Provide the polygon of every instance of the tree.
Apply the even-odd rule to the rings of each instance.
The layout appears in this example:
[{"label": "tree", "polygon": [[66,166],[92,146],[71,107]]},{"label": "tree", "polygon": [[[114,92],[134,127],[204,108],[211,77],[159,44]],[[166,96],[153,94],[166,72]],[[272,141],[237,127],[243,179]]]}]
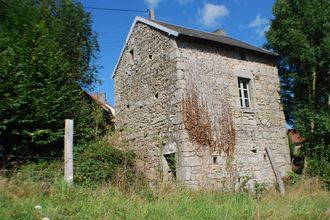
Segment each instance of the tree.
[{"label": "tree", "polygon": [[7,154],[11,153],[18,154],[49,154],[58,152],[63,149],[63,134],[64,118],[75,118],[76,134],[79,140],[83,140],[88,133],[88,126],[91,122],[90,117],[90,108],[82,98],[82,88],[91,88],[96,81],[96,66],[92,63],[98,51],[96,34],[92,31],[90,14],[85,12],[81,4],[68,0],[0,0],[0,130],[0,152]]},{"label": "tree", "polygon": [[[303,150],[304,154],[311,159],[316,166],[315,171],[322,175],[326,172],[330,172],[329,166],[330,158],[330,148],[329,144],[330,136],[330,92],[329,87],[330,83],[329,78],[330,68],[330,2],[327,0],[277,0],[274,5],[273,10],[274,18],[271,22],[270,28],[266,35],[269,43],[268,46],[280,55],[279,66],[279,71],[281,79],[281,91],[287,122],[292,126],[298,129],[305,139]],[[328,170],[324,170],[326,166]]]}]

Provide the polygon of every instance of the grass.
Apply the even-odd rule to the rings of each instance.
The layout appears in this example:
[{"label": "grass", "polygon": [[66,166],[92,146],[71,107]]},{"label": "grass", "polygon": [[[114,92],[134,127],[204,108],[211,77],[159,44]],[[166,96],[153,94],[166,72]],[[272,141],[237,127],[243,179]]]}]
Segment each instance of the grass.
[{"label": "grass", "polygon": [[[124,191],[110,185],[94,186],[68,186],[61,179],[50,185],[42,183],[27,181],[14,177],[10,179],[2,177],[0,181],[0,219],[41,219],[45,217],[52,219],[330,219],[330,193],[324,189],[320,180],[316,178],[307,179],[289,187],[286,194],[283,198],[274,189],[267,192],[258,199],[253,195],[246,193],[232,193],[205,191],[194,191],[181,186],[160,186],[152,191],[148,189],[138,191],[128,190]],[[42,209],[36,209],[35,205],[40,205]]]}]

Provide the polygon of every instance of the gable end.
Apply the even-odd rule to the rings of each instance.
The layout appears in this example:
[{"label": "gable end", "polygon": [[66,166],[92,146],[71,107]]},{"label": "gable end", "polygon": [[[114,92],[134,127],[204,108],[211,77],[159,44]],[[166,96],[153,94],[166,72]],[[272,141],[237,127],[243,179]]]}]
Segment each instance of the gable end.
[{"label": "gable end", "polygon": [[115,67],[112,74],[111,78],[113,79],[115,76],[117,69],[122,57],[128,42],[130,38],[134,28],[137,22],[140,22],[155,28],[158,30],[162,31],[170,35],[177,37],[179,36],[179,33],[166,27],[160,25],[150,20],[140,17],[136,17],[134,20],[133,24],[131,26],[125,41],[124,45],[122,49],[119,57]]}]

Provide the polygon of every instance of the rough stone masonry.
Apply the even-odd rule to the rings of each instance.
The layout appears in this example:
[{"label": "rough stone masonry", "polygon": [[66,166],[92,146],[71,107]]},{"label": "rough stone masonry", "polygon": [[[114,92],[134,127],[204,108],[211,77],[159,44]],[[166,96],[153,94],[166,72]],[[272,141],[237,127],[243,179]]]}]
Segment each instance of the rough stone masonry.
[{"label": "rough stone masonry", "polygon": [[[245,184],[252,187],[256,182],[270,184],[275,180],[273,172],[265,151],[265,146],[271,149],[282,175],[286,175],[291,168],[284,116],[279,95],[279,80],[276,64],[276,57],[246,48],[204,39],[176,34],[181,27],[172,28],[162,23],[138,17],[133,24],[125,46],[114,73],[115,91],[116,128],[122,131],[123,137],[129,142],[137,156],[136,164],[144,173],[152,185],[162,181],[171,181],[175,179],[194,188],[204,188],[234,190]],[[219,129],[217,123],[221,118],[224,109],[230,110],[236,133],[234,155],[228,166],[228,156],[220,151],[211,151],[209,146],[205,145],[201,146],[192,140],[185,127],[183,116],[182,100],[194,89],[198,92],[198,97],[206,103],[209,117],[213,124],[214,130]],[[224,41],[230,38],[223,37]],[[192,30],[183,29],[187,32]]]}]

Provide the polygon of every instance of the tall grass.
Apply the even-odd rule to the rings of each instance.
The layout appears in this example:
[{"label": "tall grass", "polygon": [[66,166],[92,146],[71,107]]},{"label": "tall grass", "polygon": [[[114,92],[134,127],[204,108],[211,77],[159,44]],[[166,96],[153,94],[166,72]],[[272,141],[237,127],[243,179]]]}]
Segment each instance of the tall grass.
[{"label": "tall grass", "polygon": [[[229,193],[210,191],[193,191],[179,185],[165,186],[160,186],[152,191],[148,188],[138,191],[130,190],[124,191],[110,185],[92,186],[81,185],[67,186],[62,179],[55,182],[46,189],[39,182],[26,181],[14,177],[10,178],[0,178],[0,219],[41,219],[45,217],[52,219],[330,219],[330,192],[325,190],[320,180],[316,178],[308,179],[289,187],[285,196],[281,197],[276,190],[270,190],[257,199],[254,195],[246,193]],[[40,205],[42,209],[36,209],[35,205]]]}]

